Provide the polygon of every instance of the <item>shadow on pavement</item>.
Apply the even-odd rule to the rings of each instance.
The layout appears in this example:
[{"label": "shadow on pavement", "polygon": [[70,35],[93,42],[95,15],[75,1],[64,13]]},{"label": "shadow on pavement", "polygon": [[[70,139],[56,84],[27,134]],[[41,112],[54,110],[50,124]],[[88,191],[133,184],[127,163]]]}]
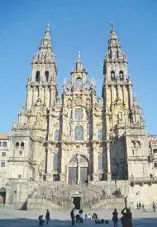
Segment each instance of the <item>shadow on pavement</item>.
[{"label": "shadow on pavement", "polygon": [[[33,227],[38,226],[38,220],[36,219],[18,218],[13,219],[5,218],[7,219],[2,218],[4,219],[0,219],[0,227]],[[133,227],[156,227],[157,225],[157,218],[143,218],[141,219],[134,219],[133,222]],[[45,221],[44,226],[51,227],[69,227],[71,226],[71,222],[72,221],[68,220],[52,219],[48,225],[47,225]],[[77,222],[75,226],[91,226],[89,227],[94,226],[98,227],[108,226],[108,227],[113,226],[113,224],[111,220],[109,220],[109,224],[95,224],[95,222],[93,221],[84,221],[84,224],[78,223]],[[121,227],[121,224],[119,220],[118,227]]]}]

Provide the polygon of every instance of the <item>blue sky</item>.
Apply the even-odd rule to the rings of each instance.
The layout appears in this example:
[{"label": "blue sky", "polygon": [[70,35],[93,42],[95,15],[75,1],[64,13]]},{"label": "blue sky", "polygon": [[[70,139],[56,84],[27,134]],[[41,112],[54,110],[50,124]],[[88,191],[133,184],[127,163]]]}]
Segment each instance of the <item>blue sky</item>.
[{"label": "blue sky", "polygon": [[120,37],[122,49],[128,54],[129,66],[129,73],[133,81],[135,91],[139,102],[143,110],[148,131],[153,134],[157,134],[157,25],[157,0],[89,0],[52,0],[1,0],[0,11],[0,102],[1,106],[0,117],[0,132],[10,132],[13,121],[17,119],[17,115],[25,101],[26,92],[25,87],[27,79],[31,72],[31,60],[33,53],[37,52],[40,41],[42,39],[45,29],[47,23],[50,23],[51,29],[51,35],[53,43],[53,48],[56,55],[58,70],[58,85],[60,90],[64,78],[69,78],[71,69],[73,68],[77,57],[77,51],[80,49],[85,68],[89,71],[89,77],[95,77],[97,84],[97,90],[99,95],[101,92],[103,75],[102,74],[103,61],[104,55],[107,50],[107,43],[110,32],[110,24],[114,23],[119,39]]}]

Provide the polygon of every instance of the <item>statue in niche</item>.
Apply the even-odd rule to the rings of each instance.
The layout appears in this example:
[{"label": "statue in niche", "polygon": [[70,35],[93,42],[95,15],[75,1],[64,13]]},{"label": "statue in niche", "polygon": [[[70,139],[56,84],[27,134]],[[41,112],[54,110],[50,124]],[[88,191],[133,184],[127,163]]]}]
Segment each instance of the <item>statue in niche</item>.
[{"label": "statue in niche", "polygon": [[120,111],[117,116],[118,123],[120,123],[122,120],[123,119],[122,114]]},{"label": "statue in niche", "polygon": [[13,126],[14,130],[15,129],[17,128],[17,124],[16,121],[14,121]]},{"label": "statue in niche", "polygon": [[67,85],[65,80],[64,80],[62,88],[64,93],[68,92],[67,91]]},{"label": "statue in niche", "polygon": [[70,98],[69,100],[68,98],[67,107],[70,108],[71,108],[72,103]]},{"label": "statue in niche", "polygon": [[81,78],[77,78],[75,81],[75,89],[78,90],[82,89],[83,85],[82,79]]}]

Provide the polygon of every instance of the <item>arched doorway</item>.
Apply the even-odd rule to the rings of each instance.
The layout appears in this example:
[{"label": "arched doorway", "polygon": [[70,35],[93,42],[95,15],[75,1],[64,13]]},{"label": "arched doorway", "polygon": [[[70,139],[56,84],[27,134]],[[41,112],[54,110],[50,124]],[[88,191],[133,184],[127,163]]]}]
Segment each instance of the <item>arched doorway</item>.
[{"label": "arched doorway", "polygon": [[6,196],[6,189],[2,187],[1,189],[0,187],[0,204],[5,204]]},{"label": "arched doorway", "polygon": [[81,155],[77,155],[73,156],[69,163],[68,170],[68,182],[71,184],[86,183],[88,181],[89,167],[88,161],[86,157]]}]

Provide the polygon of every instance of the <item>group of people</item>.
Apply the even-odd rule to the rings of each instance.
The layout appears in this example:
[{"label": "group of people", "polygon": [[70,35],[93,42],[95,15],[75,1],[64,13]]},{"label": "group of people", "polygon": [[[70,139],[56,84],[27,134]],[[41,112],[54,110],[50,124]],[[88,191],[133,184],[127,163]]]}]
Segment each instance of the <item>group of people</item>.
[{"label": "group of people", "polygon": [[47,225],[49,223],[50,219],[50,213],[48,209],[47,209],[45,217],[45,221],[43,218],[43,215],[39,215],[38,219],[39,221],[39,226],[43,226],[43,225],[46,220]]},{"label": "group of people", "polygon": [[137,210],[147,211],[145,209],[145,207],[144,202],[143,204],[139,203],[137,203],[136,208],[137,206]]},{"label": "group of people", "polygon": [[[76,221],[76,223],[83,223],[83,219],[88,220],[94,220],[96,224],[99,224],[108,223],[108,221],[105,221],[102,217],[101,220],[95,212],[92,216],[89,212],[89,214],[83,214],[83,210],[81,209],[76,215],[75,210],[76,209],[72,209],[70,214],[72,222],[72,226],[74,226]],[[121,222],[123,227],[132,227],[132,214],[130,208],[125,207],[121,212],[122,216],[120,219]],[[117,209],[115,209],[112,214],[112,222],[113,220],[114,227],[118,227],[118,221],[119,221]]]},{"label": "group of people", "polygon": [[78,210],[80,211],[76,213],[76,210],[73,208],[70,213],[71,218],[72,222],[72,226],[74,226],[76,221],[76,223],[83,223],[84,218],[86,220],[95,220],[95,222],[96,222],[100,221],[98,219],[98,215],[95,213],[94,212],[92,216],[89,212],[89,214],[84,214],[82,209]]}]

